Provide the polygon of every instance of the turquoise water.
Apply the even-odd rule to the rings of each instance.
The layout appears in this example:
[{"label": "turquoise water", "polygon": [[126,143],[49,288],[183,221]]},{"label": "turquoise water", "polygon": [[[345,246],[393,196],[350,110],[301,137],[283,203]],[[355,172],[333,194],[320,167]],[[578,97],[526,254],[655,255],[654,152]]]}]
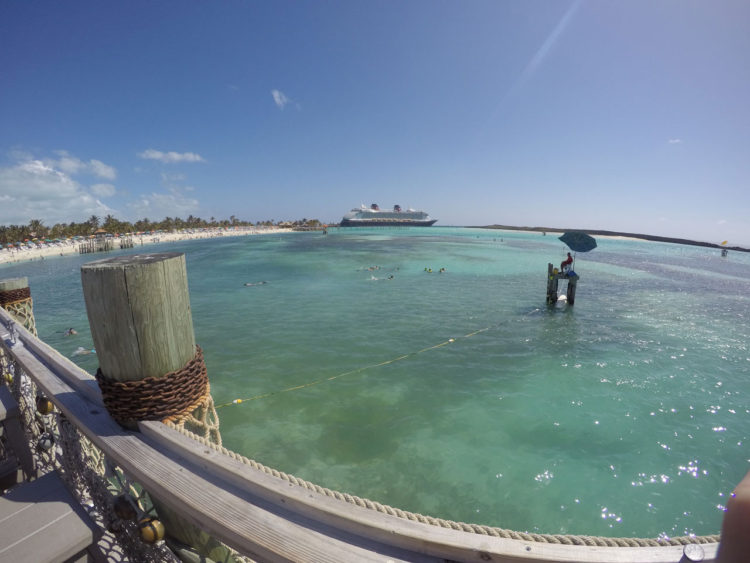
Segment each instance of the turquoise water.
[{"label": "turquoise water", "polygon": [[[734,252],[721,259],[718,250],[640,241],[599,239],[599,248],[577,257],[576,270],[581,277],[574,307],[545,305],[547,262],[560,263],[567,249],[552,235],[453,228],[429,228],[252,236],[147,246],[133,252],[185,251],[196,337],[204,350],[216,404],[231,403],[219,409],[224,445],[265,464],[325,486],[408,510],[444,518],[536,532],[646,537],[717,533],[728,494],[750,467],[746,445],[750,423],[749,381],[750,255]],[[0,277],[29,276],[40,337],[70,357],[77,347],[92,347],[80,285],[80,265],[92,260],[90,254],[0,267]],[[97,368],[95,355],[73,357],[90,372]],[[80,331],[76,337],[62,335],[70,325]]]}]

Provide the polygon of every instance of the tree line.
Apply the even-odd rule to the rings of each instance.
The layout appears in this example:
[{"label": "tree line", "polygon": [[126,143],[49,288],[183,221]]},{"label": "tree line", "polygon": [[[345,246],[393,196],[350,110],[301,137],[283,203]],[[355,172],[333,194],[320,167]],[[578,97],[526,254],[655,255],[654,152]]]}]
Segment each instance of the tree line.
[{"label": "tree line", "polygon": [[[88,220],[80,223],[58,223],[50,227],[45,226],[42,220],[32,219],[28,225],[18,225],[0,226],[0,243],[5,244],[28,240],[63,239],[78,236],[88,236],[101,228],[111,234],[156,231],[169,231],[188,229],[215,228],[225,228],[243,226],[266,226],[283,225],[272,220],[262,221],[255,223],[239,220],[233,214],[229,219],[217,220],[212,216],[209,221],[190,215],[186,220],[176,217],[166,217],[160,221],[151,221],[147,218],[142,219],[135,222],[121,221],[111,215],[101,218],[93,214]],[[299,221],[282,223],[291,227],[304,226],[318,226],[320,221],[303,219]]]}]

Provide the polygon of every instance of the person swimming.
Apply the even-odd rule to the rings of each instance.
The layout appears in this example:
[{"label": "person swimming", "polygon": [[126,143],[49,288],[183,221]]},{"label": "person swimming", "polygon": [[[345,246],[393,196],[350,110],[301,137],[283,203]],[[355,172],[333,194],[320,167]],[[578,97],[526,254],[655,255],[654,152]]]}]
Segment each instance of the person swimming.
[{"label": "person swimming", "polygon": [[67,336],[77,335],[77,331],[74,328],[70,327],[63,333]]},{"label": "person swimming", "polygon": [[96,353],[95,349],[88,349],[79,346],[71,355],[74,356],[85,355],[94,354]]}]

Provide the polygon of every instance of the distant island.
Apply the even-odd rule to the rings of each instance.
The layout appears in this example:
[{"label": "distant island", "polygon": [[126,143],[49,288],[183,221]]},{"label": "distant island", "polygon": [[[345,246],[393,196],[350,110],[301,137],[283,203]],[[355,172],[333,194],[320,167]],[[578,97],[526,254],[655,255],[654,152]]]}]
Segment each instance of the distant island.
[{"label": "distant island", "polygon": [[615,236],[634,238],[652,241],[697,246],[746,252],[750,252],[750,249],[737,246],[723,246],[718,244],[686,239],[632,233],[601,230],[575,229],[567,229],[544,227],[524,227],[501,225],[489,225],[487,226],[480,226],[477,228],[520,231],[549,232],[555,232],[578,231],[586,233],[590,235]]}]

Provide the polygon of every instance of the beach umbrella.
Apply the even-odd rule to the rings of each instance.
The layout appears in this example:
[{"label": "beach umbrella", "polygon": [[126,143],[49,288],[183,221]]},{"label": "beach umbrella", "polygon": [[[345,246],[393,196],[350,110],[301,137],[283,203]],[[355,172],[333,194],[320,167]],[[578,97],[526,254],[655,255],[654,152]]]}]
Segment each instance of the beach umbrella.
[{"label": "beach umbrella", "polygon": [[567,245],[573,252],[587,252],[592,250],[598,246],[595,239],[586,233],[578,231],[571,231],[564,234],[558,238]]}]

